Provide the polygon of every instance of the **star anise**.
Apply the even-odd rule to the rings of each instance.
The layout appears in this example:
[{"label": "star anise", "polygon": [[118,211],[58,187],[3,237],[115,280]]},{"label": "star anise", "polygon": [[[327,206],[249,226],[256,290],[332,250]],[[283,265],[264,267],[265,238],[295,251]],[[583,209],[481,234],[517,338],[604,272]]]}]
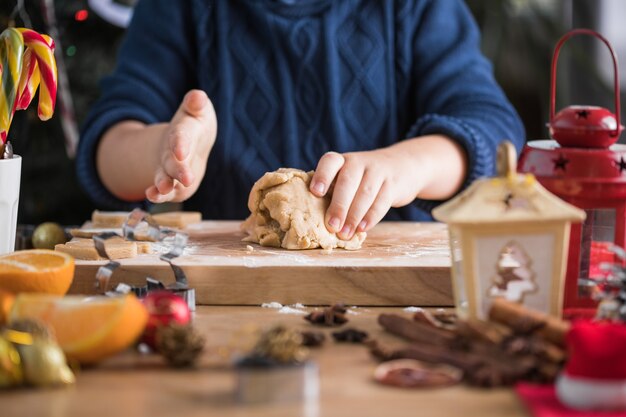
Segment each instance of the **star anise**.
[{"label": "star anise", "polygon": [[336,304],[321,311],[312,312],[303,318],[313,324],[332,327],[333,326],[339,326],[349,321],[345,316],[347,310],[343,304]]},{"label": "star anise", "polygon": [[344,330],[331,333],[336,342],[356,343],[355,344],[361,343],[369,337],[368,333],[363,331],[358,330],[353,328],[349,328]]}]

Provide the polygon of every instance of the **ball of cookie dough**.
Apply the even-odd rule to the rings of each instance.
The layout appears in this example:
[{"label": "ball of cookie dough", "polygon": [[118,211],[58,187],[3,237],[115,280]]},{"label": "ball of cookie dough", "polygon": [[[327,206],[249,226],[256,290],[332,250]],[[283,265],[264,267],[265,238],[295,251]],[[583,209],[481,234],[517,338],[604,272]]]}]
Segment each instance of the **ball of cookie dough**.
[{"label": "ball of cookie dough", "polygon": [[244,240],[259,243],[264,246],[282,247],[287,249],[342,248],[352,250],[360,248],[367,234],[363,232],[356,233],[350,240],[339,239],[336,234],[327,230],[324,221],[325,213],[330,201],[330,194],[319,198],[308,191],[313,172],[305,172],[297,169],[282,168],[278,170],[264,174],[254,185],[250,194],[248,204],[251,214],[241,225],[241,229],[248,235]]}]

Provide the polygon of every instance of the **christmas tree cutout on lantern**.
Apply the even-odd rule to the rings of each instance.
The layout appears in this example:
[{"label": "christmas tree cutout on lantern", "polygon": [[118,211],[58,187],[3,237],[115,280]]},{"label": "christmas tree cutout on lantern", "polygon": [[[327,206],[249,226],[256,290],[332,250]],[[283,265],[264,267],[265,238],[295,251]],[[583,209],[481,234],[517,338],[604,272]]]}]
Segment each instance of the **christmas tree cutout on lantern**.
[{"label": "christmas tree cutout on lantern", "polygon": [[538,286],[535,280],[536,275],[532,268],[532,261],[522,246],[522,245],[515,241],[510,241],[504,246],[500,252],[498,261],[495,267],[496,273],[492,279],[492,285],[488,290],[488,297],[504,297],[507,301],[518,302],[523,302],[525,295],[537,291]]}]

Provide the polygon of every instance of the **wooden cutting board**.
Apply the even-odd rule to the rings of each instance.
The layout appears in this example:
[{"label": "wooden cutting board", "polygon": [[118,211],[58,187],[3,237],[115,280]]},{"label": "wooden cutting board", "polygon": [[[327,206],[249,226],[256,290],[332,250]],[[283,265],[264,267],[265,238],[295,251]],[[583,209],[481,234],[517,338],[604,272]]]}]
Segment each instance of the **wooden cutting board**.
[{"label": "wooden cutting board", "polygon": [[[196,303],[208,305],[255,305],[275,301],[285,304],[301,303],[307,305],[319,305],[343,302],[349,305],[392,306],[451,306],[453,302],[450,273],[450,259],[446,226],[438,223],[382,222],[370,232],[362,248],[356,251],[335,250],[331,251],[317,250],[295,251],[263,247],[245,242],[237,221],[205,221],[188,227],[189,243],[183,255],[174,261],[186,272],[190,286],[196,289]],[[171,268],[156,255],[139,255],[134,259],[121,260],[121,266],[114,272],[111,283],[113,287],[119,282],[135,285],[145,285],[145,277],[150,276],[168,284],[174,280]],[[77,261],[75,278],[69,293],[93,294],[96,270],[104,261]],[[160,243],[155,243],[155,250],[164,249]]]}]

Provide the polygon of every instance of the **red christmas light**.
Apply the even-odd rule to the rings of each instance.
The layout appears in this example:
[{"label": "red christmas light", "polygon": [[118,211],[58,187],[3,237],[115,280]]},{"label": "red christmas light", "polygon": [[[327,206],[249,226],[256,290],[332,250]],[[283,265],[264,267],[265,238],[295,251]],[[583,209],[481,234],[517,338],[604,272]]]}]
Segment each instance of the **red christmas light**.
[{"label": "red christmas light", "polygon": [[74,18],[75,16],[75,20],[81,22],[87,20],[89,16],[89,12],[85,9],[81,9],[76,12]]}]

